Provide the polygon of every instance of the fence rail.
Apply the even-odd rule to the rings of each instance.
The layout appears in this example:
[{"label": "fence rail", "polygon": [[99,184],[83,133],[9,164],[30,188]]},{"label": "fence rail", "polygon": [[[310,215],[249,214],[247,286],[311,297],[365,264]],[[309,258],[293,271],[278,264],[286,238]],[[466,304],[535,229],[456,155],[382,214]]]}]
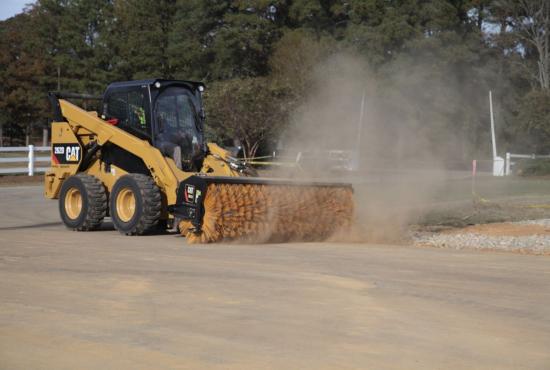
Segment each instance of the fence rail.
[{"label": "fence rail", "polygon": [[528,154],[530,155],[523,154],[519,154],[509,153],[510,152],[506,153],[505,166],[505,175],[507,176],[512,174],[512,167],[517,163],[511,160],[515,159],[549,159],[550,155],[546,155]]},{"label": "fence rail", "polygon": [[30,145],[25,147],[0,147],[0,153],[7,152],[14,153],[27,153],[27,156],[15,157],[10,157],[0,158],[0,165],[4,163],[27,163],[26,167],[18,167],[0,168],[0,174],[19,174],[26,173],[30,176],[32,176],[36,173],[45,173],[48,167],[36,167],[36,162],[46,162],[50,160],[50,156],[35,156],[35,152],[50,152],[50,146],[38,146]]},{"label": "fence rail", "polygon": [[[34,154],[38,152],[42,153],[51,151],[50,146],[40,146],[28,145],[30,146],[18,147],[0,147],[0,155],[3,153],[28,153],[24,156],[16,157],[0,157],[0,166],[5,163],[26,163],[26,167],[8,167],[0,168],[0,175],[5,174],[19,174],[26,173],[30,176],[32,176],[36,173],[43,173],[47,171],[48,167],[37,167],[36,162],[47,162],[51,160],[50,156],[37,156]],[[503,160],[504,163],[501,176],[504,175],[512,175],[512,168],[515,163],[512,159],[535,159],[550,158],[550,155],[520,154],[506,153],[506,156]],[[295,161],[299,162],[303,153],[300,152]],[[333,151],[337,153],[341,151]]]}]

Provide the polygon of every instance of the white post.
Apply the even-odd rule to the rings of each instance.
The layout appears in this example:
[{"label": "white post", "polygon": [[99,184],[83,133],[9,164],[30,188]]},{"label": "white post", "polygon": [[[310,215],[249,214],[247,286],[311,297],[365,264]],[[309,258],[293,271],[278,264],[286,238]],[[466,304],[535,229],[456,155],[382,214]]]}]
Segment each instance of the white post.
[{"label": "white post", "polygon": [[508,176],[511,174],[511,155],[508,151],[506,154],[505,171],[505,175]]},{"label": "white post", "polygon": [[493,176],[503,176],[505,172],[505,167],[504,158],[497,156],[496,140],[495,133],[495,129],[493,109],[492,95],[492,91],[490,89],[489,94],[490,111],[491,131],[492,144],[493,158]]},{"label": "white post", "polygon": [[356,143],[355,154],[353,159],[352,168],[354,170],[358,170],[359,168],[360,149],[361,145],[361,139],[363,128],[363,123],[365,106],[366,94],[366,90],[364,90],[362,96],[361,106],[359,119],[358,121],[357,138]]},{"label": "white post", "polygon": [[504,176],[505,174],[505,162],[504,158],[498,156],[494,158],[493,163],[493,176]]},{"label": "white post", "polygon": [[34,174],[34,145],[29,145],[28,148],[28,153],[29,151],[28,158],[28,174],[29,176],[33,176]]},{"label": "white post", "polygon": [[472,178],[471,187],[472,195],[475,195],[475,186],[477,170],[477,160],[475,159],[473,160],[472,161]]},{"label": "white post", "polygon": [[494,160],[497,156],[496,140],[495,135],[494,115],[493,112],[492,92],[490,89],[489,93],[490,113],[491,130],[492,146],[493,158]]}]

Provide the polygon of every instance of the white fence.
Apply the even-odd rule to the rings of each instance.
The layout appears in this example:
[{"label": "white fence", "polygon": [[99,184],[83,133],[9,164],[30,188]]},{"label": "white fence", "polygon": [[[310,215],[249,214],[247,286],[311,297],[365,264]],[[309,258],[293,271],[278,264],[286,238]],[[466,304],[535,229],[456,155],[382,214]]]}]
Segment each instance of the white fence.
[{"label": "white fence", "polygon": [[26,173],[30,176],[32,176],[36,173],[45,173],[48,167],[36,167],[35,162],[46,162],[50,161],[50,156],[36,156],[35,153],[40,152],[50,152],[50,146],[38,146],[30,145],[27,147],[0,147],[0,153],[9,152],[22,153],[26,153],[26,156],[14,157],[0,157],[0,165],[6,163],[25,163],[26,167],[8,167],[0,168],[0,174],[17,174]]},{"label": "white fence", "polygon": [[[36,167],[36,162],[48,162],[51,160],[50,156],[37,156],[34,154],[38,152],[42,153],[51,151],[50,146],[38,146],[30,145],[25,147],[0,147],[0,153],[12,152],[19,153],[26,153],[26,156],[12,157],[0,157],[0,175],[5,174],[19,174],[26,173],[30,176],[32,176],[36,173],[44,173],[49,167]],[[541,155],[529,154],[531,155],[507,153],[503,165],[502,172],[498,174],[495,174],[495,168],[493,168],[493,173],[495,176],[510,175],[512,174],[512,167],[515,163],[512,159],[535,159],[550,158],[550,155]],[[1,167],[5,163],[18,163],[25,164],[25,167]],[[303,153],[301,151],[295,161],[299,162]],[[340,151],[331,151],[334,152],[342,152]],[[503,160],[499,157],[498,157],[501,161]]]},{"label": "white fence", "polygon": [[532,154],[528,155],[520,154],[506,153],[505,166],[505,175],[507,176],[512,174],[512,166],[516,163],[511,160],[515,158],[520,159],[546,159],[550,158],[550,155],[538,155]]}]

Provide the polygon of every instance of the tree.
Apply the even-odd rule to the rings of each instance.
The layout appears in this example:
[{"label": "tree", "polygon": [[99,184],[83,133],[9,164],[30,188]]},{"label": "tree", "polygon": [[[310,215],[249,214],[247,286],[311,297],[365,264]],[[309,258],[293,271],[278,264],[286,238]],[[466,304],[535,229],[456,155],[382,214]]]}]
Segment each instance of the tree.
[{"label": "tree", "polygon": [[39,47],[48,57],[48,70],[44,76],[47,84],[55,89],[59,86],[63,90],[94,93],[100,93],[108,82],[114,77],[112,69],[114,53],[112,48],[108,41],[108,36],[112,30],[113,16],[113,9],[111,0],[38,0],[31,13],[35,21],[35,30],[29,33],[35,36],[41,43]]},{"label": "tree", "polygon": [[546,90],[550,89],[550,3],[545,0],[520,0],[518,6],[518,11],[515,17],[511,19],[512,26],[517,32],[520,38],[527,44],[535,48],[538,58],[537,63],[538,71],[537,78],[541,89]]},{"label": "tree", "polygon": [[[502,91],[505,107],[502,111],[503,118],[506,122],[505,138],[509,146],[515,150],[535,152],[545,152],[549,150],[550,146],[546,140],[547,136],[545,126],[550,124],[546,116],[544,106],[549,88],[549,76],[550,69],[549,48],[550,4],[543,0],[498,0],[488,8],[488,18],[491,23],[499,25],[499,32],[490,39],[495,48],[501,51],[501,69],[502,81],[508,81],[509,89]],[[502,83],[497,81],[497,85]]]},{"label": "tree", "polygon": [[171,31],[170,42],[170,61],[179,75],[194,76],[203,80],[219,80],[245,77],[264,76],[269,73],[268,60],[271,53],[273,43],[279,38],[280,34],[279,10],[277,2],[269,2],[264,0],[248,1],[224,1],[220,0],[204,1],[191,0],[177,2],[176,20]]},{"label": "tree", "polygon": [[114,65],[114,70],[120,78],[126,80],[158,77],[163,78],[171,78],[174,72],[169,59],[169,36],[173,26],[176,9],[176,0],[120,0],[114,3],[114,19],[110,40],[110,44],[115,52]]},{"label": "tree", "polygon": [[306,30],[300,29],[295,30],[287,30],[281,38],[275,43],[273,52],[269,61],[269,65],[272,76],[292,89],[293,98],[298,101],[303,97],[311,82],[312,78],[311,73],[317,64],[325,60],[331,55],[340,50],[335,39],[329,36],[318,38],[314,37],[311,33]]},{"label": "tree", "polygon": [[215,55],[212,49],[211,40],[211,31],[216,28],[219,19],[222,18],[227,5],[220,2],[209,2],[206,4],[201,0],[181,0],[177,2],[174,20],[169,36],[169,46],[168,50],[169,62],[174,71],[174,77],[181,79],[205,81],[210,79],[211,73],[210,65],[215,62]]},{"label": "tree", "polygon": [[534,153],[547,153],[550,148],[549,141],[550,143],[550,92],[547,90],[533,90],[522,98],[520,102],[517,123],[514,132],[518,142],[522,145],[524,151],[526,149]]},{"label": "tree", "polygon": [[5,122],[5,133],[10,139],[25,134],[29,134],[31,125],[44,120],[44,115],[48,108],[45,96],[36,92],[42,89],[41,78],[45,73],[47,65],[45,60],[41,57],[40,50],[34,48],[34,40],[30,36],[34,25],[30,14],[24,13],[3,22],[0,26],[0,47],[2,51],[0,55],[0,83],[2,87],[0,94],[0,111]]},{"label": "tree", "polygon": [[235,79],[217,83],[211,86],[206,95],[206,107],[208,116],[207,127],[219,140],[228,139],[237,141],[242,145],[245,158],[251,158],[255,156],[262,144],[269,144],[278,137],[288,119],[289,114],[287,95],[289,91],[283,86],[278,85],[276,81],[261,77],[254,78]]},{"label": "tree", "polygon": [[521,61],[524,67],[529,73],[530,77],[540,89],[548,90],[550,86],[550,3],[545,0],[520,0],[516,1],[506,0],[499,0],[496,4],[494,11],[500,16],[502,30],[501,31],[502,36],[501,41],[507,46],[509,51],[513,53],[518,53],[522,56]]},{"label": "tree", "polygon": [[[425,137],[437,138],[447,131],[461,138],[459,151],[464,158],[483,142],[487,133],[486,92],[494,90],[499,118],[506,126],[504,137],[511,146],[522,128],[534,135],[535,120],[544,126],[543,99],[531,90],[549,90],[548,25],[549,2],[542,0],[180,0],[38,0],[24,14],[0,23],[0,77],[3,87],[0,103],[2,120],[15,135],[21,135],[27,124],[44,120],[50,115],[45,93],[58,89],[100,94],[110,81],[158,77],[202,80],[212,87],[207,93],[213,134],[220,138],[242,139],[248,157],[258,150],[265,150],[294,115],[289,113],[306,101],[329,76],[321,74],[318,82],[311,74],[318,66],[335,54],[353,55],[359,62],[368,64],[383,102],[400,101],[382,120],[389,126],[416,125]],[[342,73],[337,68],[332,73],[337,76]]]}]

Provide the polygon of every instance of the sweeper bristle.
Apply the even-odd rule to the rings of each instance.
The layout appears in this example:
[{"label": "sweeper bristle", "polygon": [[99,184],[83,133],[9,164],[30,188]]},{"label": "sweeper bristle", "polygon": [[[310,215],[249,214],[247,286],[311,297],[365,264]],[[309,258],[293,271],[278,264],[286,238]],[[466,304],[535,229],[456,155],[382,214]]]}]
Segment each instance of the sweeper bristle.
[{"label": "sweeper bristle", "polygon": [[351,224],[353,209],[352,189],[350,187],[277,185],[226,183],[212,183],[208,185],[204,205],[204,217],[201,232],[194,232],[189,221],[180,222],[180,230],[190,243],[204,243],[235,240],[250,242],[322,241],[339,231],[346,230]]}]

